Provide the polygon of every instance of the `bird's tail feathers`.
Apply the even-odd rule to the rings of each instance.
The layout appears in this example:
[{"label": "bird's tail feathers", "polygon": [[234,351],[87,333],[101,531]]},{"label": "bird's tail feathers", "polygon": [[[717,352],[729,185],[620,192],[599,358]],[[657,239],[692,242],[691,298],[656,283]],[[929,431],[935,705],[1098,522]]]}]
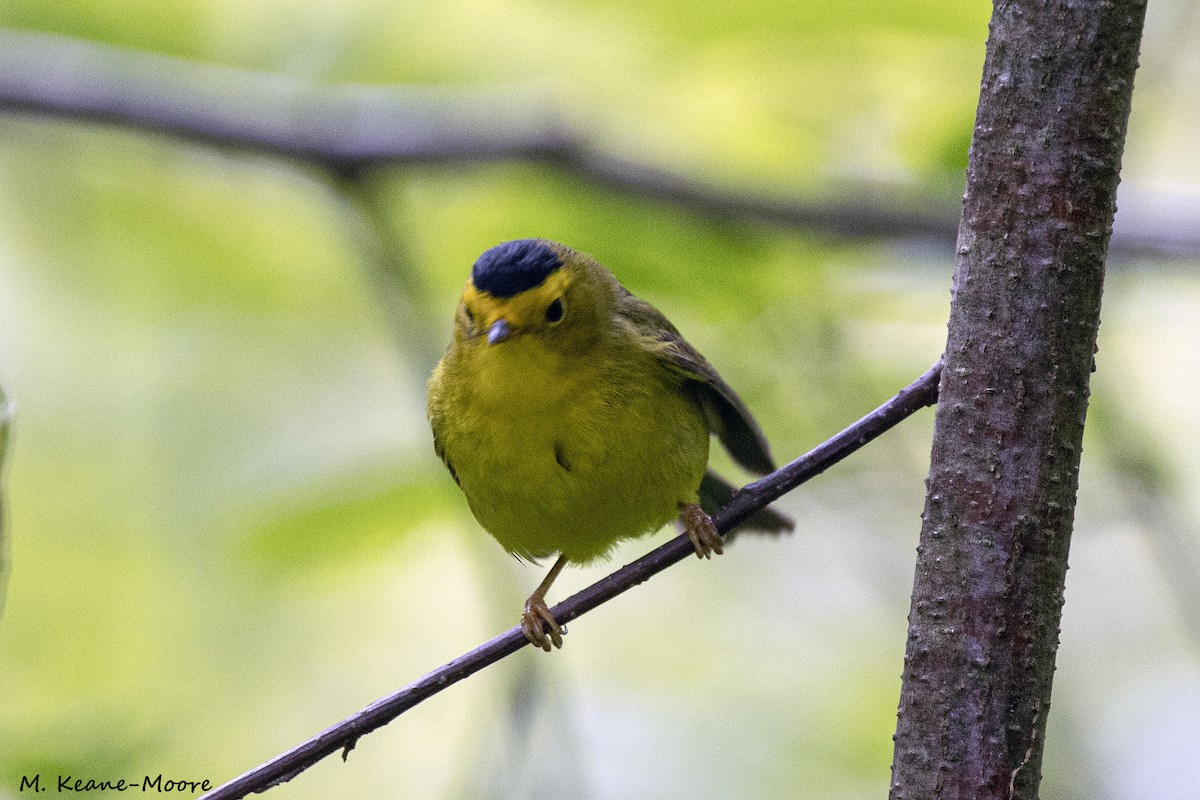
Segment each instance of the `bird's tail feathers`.
[{"label": "bird's tail feathers", "polygon": [[[756,512],[726,535],[727,542],[738,534],[744,532],[763,533],[777,535],[791,532],[794,527],[794,521],[785,515],[771,508],[767,507]],[[707,470],[699,488],[700,504],[706,513],[713,514],[729,502],[736,491],[735,487],[712,470]]]}]

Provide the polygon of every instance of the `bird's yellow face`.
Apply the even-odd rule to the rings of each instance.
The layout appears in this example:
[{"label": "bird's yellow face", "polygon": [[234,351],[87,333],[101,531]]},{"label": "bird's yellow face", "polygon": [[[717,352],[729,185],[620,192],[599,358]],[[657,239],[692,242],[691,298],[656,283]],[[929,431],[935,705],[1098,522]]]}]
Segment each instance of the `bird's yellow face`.
[{"label": "bird's yellow face", "polygon": [[459,308],[456,323],[457,334],[465,339],[481,339],[489,346],[496,346],[511,339],[523,336],[548,337],[557,329],[578,327],[574,324],[564,325],[569,315],[575,323],[578,309],[567,307],[578,299],[578,292],[573,291],[572,271],[564,267],[554,271],[540,284],[508,297],[498,297],[477,288],[472,280],[467,282]]},{"label": "bird's yellow face", "polygon": [[526,240],[494,248],[478,260],[466,285],[457,311],[452,363],[471,376],[468,390],[492,410],[544,408],[563,402],[601,366],[604,343],[611,330],[617,293],[615,282],[604,269],[586,257],[543,240]]},{"label": "bird's yellow face", "polygon": [[465,287],[456,317],[455,346],[472,354],[472,361],[521,374],[558,371],[574,360],[577,368],[610,329],[616,302],[616,282],[607,271],[586,256],[546,242],[533,241],[517,252],[517,267],[513,269],[511,252],[498,270],[485,256],[476,266]]}]

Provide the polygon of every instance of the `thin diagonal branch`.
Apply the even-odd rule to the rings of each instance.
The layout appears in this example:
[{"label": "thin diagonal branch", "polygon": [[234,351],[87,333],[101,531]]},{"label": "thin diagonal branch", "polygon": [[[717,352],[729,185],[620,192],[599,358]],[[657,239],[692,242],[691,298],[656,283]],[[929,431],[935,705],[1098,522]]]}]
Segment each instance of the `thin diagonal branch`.
[{"label": "thin diagonal branch", "polygon": [[[344,759],[362,736],[386,724],[410,708],[459,681],[520,650],[529,643],[516,626],[295,747],[204,795],[200,800],[233,800],[287,781],[340,749]],[[880,407],[804,455],[737,492],[729,504],[714,516],[714,523],[723,534],[786,493],[830,467],[919,410],[936,402],[941,370],[941,361]],[[682,534],[552,608],[555,618],[565,624],[612,599],[694,553],[691,542]]]},{"label": "thin diagonal branch", "polygon": [[[0,30],[0,111],[111,124],[166,134],[193,142],[284,158],[346,175],[395,164],[525,160],[545,163],[617,192],[646,197],[718,219],[760,222],[851,239],[902,239],[954,245],[960,198],[898,191],[887,185],[860,184],[831,188],[827,197],[809,200],[733,192],[598,149],[586,133],[567,123],[545,92],[517,91],[511,88],[470,91],[398,86],[318,85],[270,74],[247,72],[59,36]],[[1200,255],[1200,229],[1195,198],[1134,194],[1122,198],[1123,217],[1118,220],[1109,249],[1113,255],[1185,258]]]}]

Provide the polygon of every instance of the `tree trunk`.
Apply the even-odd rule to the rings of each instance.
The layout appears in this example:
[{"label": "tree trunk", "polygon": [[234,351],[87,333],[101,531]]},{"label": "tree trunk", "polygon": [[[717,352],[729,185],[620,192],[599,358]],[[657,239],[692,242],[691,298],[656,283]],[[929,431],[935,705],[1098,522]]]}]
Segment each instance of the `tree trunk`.
[{"label": "tree trunk", "polygon": [[890,793],[893,800],[953,800],[957,798],[1036,798],[1072,529],[1083,428],[1098,325],[1104,269],[1145,5],[1143,0],[996,0],[992,18],[959,235],[952,306],[915,579]]}]

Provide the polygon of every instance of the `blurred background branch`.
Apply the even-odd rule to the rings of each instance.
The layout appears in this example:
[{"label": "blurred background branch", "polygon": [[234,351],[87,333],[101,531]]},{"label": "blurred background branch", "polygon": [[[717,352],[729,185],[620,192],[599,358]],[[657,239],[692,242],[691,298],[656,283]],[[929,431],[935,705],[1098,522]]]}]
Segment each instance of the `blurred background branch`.
[{"label": "blurred background branch", "polygon": [[285,78],[230,69],[66,37],[0,30],[0,108],[133,126],[220,146],[256,151],[308,162],[342,173],[384,163],[509,158],[561,151],[566,145],[546,104],[535,97],[508,90],[454,92],[450,90],[356,86],[317,86]]},{"label": "blurred background branch", "polygon": [[[842,237],[928,240],[952,245],[957,232],[958,200],[940,193],[920,197],[882,184],[859,182],[831,189],[828,199],[810,202],[731,192],[596,148],[587,134],[568,121],[547,94],[501,86],[487,91],[352,85],[318,85],[50,35],[0,30],[0,110],[130,126],[220,147],[259,152],[312,164],[340,175],[355,176],[372,168],[402,164],[526,159],[547,162],[613,190],[632,193],[719,218],[770,223]],[[1190,257],[1200,254],[1200,200],[1142,193],[1122,203],[1128,218],[1115,228],[1110,250],[1117,257]]]}]

